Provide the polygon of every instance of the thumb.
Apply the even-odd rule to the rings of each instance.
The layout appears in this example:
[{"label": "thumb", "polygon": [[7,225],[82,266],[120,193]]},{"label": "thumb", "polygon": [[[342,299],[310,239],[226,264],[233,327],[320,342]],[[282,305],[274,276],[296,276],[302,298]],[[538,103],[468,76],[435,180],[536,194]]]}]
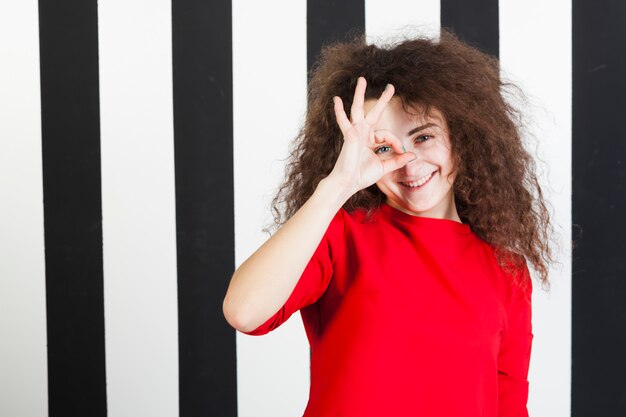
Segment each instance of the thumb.
[{"label": "thumb", "polygon": [[384,174],[383,175],[395,170],[403,167],[410,162],[418,158],[414,153],[410,152],[405,152],[401,154],[396,154],[394,157],[387,160],[382,160],[383,166],[383,170]]}]

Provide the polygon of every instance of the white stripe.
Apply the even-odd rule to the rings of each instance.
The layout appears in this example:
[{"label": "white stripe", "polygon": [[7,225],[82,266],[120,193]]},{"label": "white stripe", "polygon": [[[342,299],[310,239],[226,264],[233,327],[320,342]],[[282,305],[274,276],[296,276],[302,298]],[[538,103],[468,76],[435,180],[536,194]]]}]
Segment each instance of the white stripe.
[{"label": "white stripe", "polygon": [[[280,159],[286,158],[289,141],[296,135],[306,108],[307,63],[306,32],[306,0],[288,2],[280,1],[261,2],[233,1],[234,154],[236,261],[237,267],[269,237],[260,229],[271,220],[269,204],[275,188],[282,178],[284,163]],[[237,333],[238,391],[239,417],[267,416],[282,417],[302,415],[308,398],[309,380],[309,347],[300,316],[298,312],[279,328],[267,335],[255,337]]]},{"label": "white stripe", "polygon": [[114,417],[146,415],[170,417],[178,415],[178,341],[176,248],[171,45],[171,1],[147,0],[137,1],[111,0],[99,3],[99,41],[101,120],[104,287],[108,416]]},{"label": "white stripe", "polygon": [[42,167],[39,38],[37,2],[0,2],[0,54],[2,61],[0,68],[0,302],[0,414],[8,416],[47,416],[48,404],[47,388],[46,313]]},{"label": "white stripe", "polygon": [[440,27],[440,0],[365,0],[365,9],[366,30],[368,43],[378,43],[382,41],[391,40],[395,37],[413,36],[421,34],[438,38]]},{"label": "white stripe", "polygon": [[570,416],[571,355],[571,108],[571,2],[564,0],[548,2],[537,0],[522,2],[511,0],[501,0],[500,5],[500,44],[501,66],[504,76],[518,82],[530,97],[532,104],[530,115],[534,120],[532,132],[539,145],[538,152],[545,165],[540,165],[543,169],[541,181],[549,201],[555,212],[555,219],[560,228],[562,251],[559,257],[562,266],[551,271],[552,290],[549,296],[536,285],[533,300],[533,330],[535,335],[529,375],[530,384],[529,411],[531,415]]}]

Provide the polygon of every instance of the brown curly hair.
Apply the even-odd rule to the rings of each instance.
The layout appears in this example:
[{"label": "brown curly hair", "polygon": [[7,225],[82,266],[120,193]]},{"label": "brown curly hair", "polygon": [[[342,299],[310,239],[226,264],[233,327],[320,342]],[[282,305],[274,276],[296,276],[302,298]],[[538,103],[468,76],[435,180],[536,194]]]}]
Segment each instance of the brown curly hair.
[{"label": "brown curly hair", "polygon": [[[452,148],[451,152],[456,173],[453,189],[458,214],[463,222],[469,224],[473,232],[493,247],[500,265],[506,269],[519,267],[527,259],[538,273],[544,289],[549,291],[548,268],[553,259],[549,242],[553,235],[549,215],[537,177],[534,158],[524,149],[521,133],[523,129],[521,112],[505,99],[505,93],[515,92],[515,97],[525,98],[520,89],[513,84],[501,80],[498,59],[460,41],[450,30],[442,29],[439,39],[421,38],[407,39],[383,46],[367,45],[364,34],[359,34],[346,41],[326,46],[312,70],[308,91],[308,108],[304,125],[292,144],[283,182],[272,201],[272,209],[275,226],[283,224],[310,198],[320,181],[331,173],[343,144],[343,137],[335,118],[332,97],[339,96],[348,110],[351,105],[358,76],[364,76],[367,81],[366,99],[379,97],[388,82],[394,85],[404,111],[429,112],[434,108],[440,111],[447,121]],[[385,196],[375,184],[354,194],[343,206],[345,210],[365,209],[369,218],[378,208]]]}]

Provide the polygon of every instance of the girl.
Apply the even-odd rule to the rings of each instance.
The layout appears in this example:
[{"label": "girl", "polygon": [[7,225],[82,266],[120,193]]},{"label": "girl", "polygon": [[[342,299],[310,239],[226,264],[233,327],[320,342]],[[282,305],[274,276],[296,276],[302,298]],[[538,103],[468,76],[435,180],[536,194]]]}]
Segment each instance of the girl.
[{"label": "girl", "polygon": [[518,113],[504,99],[497,60],[459,41],[453,34],[443,31],[439,40],[418,38],[383,47],[365,44],[364,37],[325,48],[309,83],[308,110],[305,125],[295,142],[285,180],[272,204],[279,230],[234,272],[224,302],[224,316],[235,329],[250,335],[263,335],[276,328],[300,309],[311,350],[311,386],[304,417],[359,416],[527,416],[528,375],[532,339],[531,312],[532,284],[526,260],[533,265],[546,289],[548,265],[551,261],[549,216],[535,172],[534,161],[522,144]]}]

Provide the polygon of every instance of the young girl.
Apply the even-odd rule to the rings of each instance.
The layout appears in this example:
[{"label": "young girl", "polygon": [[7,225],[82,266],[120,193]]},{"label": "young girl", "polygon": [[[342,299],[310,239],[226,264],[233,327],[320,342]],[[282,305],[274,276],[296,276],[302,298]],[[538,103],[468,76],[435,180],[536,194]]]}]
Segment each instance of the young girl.
[{"label": "young girl", "polygon": [[235,329],[250,335],[265,335],[300,310],[311,348],[311,385],[304,417],[359,416],[527,416],[528,374],[532,340],[531,311],[532,284],[526,261],[531,263],[547,289],[547,270],[551,257],[549,216],[535,172],[533,157],[524,149],[516,110],[504,100],[497,60],[459,41],[453,34],[443,31],[439,40],[411,39],[384,48],[366,44],[364,38],[325,48],[309,84],[307,119],[293,149],[286,179],[272,203],[279,230],[234,272],[224,302],[224,316]]}]

